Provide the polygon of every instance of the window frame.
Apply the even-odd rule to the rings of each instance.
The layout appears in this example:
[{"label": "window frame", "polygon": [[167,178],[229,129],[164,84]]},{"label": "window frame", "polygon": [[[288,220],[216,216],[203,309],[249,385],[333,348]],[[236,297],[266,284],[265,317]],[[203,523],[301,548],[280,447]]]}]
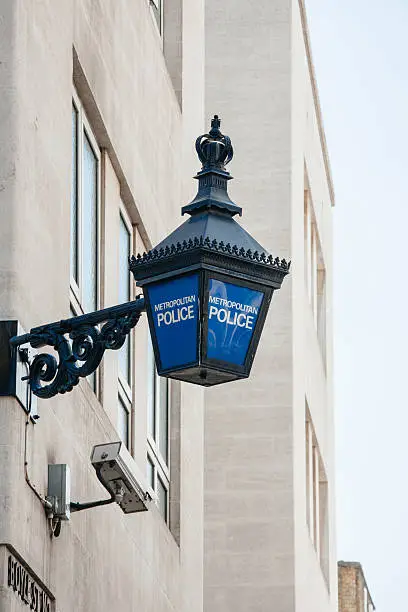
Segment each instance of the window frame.
[{"label": "window frame", "polygon": [[330,591],[330,570],[329,551],[330,547],[329,518],[329,483],[326,469],[315,430],[307,398],[305,398],[305,487],[306,500],[305,516],[308,533],[313,546],[328,590]]},{"label": "window frame", "polygon": [[[120,384],[118,384],[118,401],[117,420],[115,428],[121,440],[125,445],[127,449],[131,452],[132,428],[132,421],[131,417],[132,403],[129,399],[127,395]],[[123,407],[127,414],[127,438],[126,442],[120,435],[119,426],[119,403],[121,403]]]},{"label": "window frame", "polygon": [[[74,87],[71,98],[71,113],[74,108],[76,112],[76,149],[75,153],[76,175],[76,236],[76,263],[78,282],[72,274],[71,263],[72,252],[70,252],[70,263],[69,303],[70,315],[76,316],[85,314],[83,303],[83,238],[84,234],[83,227],[83,196],[84,192],[83,177],[84,138],[86,136],[97,163],[96,190],[96,244],[95,263],[96,267],[95,274],[95,310],[100,309],[101,303],[100,282],[102,277],[101,266],[102,261],[101,248],[102,199],[101,195],[102,185],[102,156],[101,151],[88,119],[82,103]],[[97,371],[86,379],[97,396],[100,391],[100,373]],[[72,245],[72,236],[70,242],[70,250]],[[73,171],[72,164],[71,166],[71,178]],[[72,213],[72,204],[69,212]],[[73,226],[70,222],[70,231]],[[73,157],[70,164],[74,162]]]},{"label": "window frame", "polygon": [[[147,437],[146,470],[149,462],[153,467],[153,491],[156,497],[156,505],[159,506],[158,489],[158,481],[160,480],[166,492],[166,512],[164,518],[165,522],[169,525],[169,517],[170,485],[171,481],[170,474],[170,455],[171,451],[170,436],[170,415],[171,381],[167,378],[158,376],[156,368],[151,340],[149,335],[148,342],[148,371],[151,377],[149,383],[147,396],[148,406],[148,420],[151,414],[153,414],[154,420],[154,430],[152,435],[150,431],[150,426],[149,421],[147,428]],[[160,407],[156,399],[158,395],[158,387],[163,381],[166,385],[167,428],[167,458],[163,457],[159,447],[160,441]],[[152,379],[155,383],[152,385]],[[150,411],[153,406],[153,412]]]},{"label": "window frame", "polygon": [[[127,426],[128,438],[127,442],[123,441],[131,454],[133,447],[133,425],[132,412],[134,404],[133,392],[134,384],[134,329],[128,334],[129,360],[129,380],[126,380],[120,369],[118,357],[117,364],[117,374],[118,402],[121,402],[127,413]],[[135,243],[134,230],[131,220],[124,204],[121,200],[118,209],[118,267],[117,271],[118,277],[118,295],[119,293],[119,271],[120,231],[120,224],[122,220],[129,236],[129,257],[132,252]],[[134,288],[130,272],[128,275],[128,290],[129,300],[133,300],[133,294]],[[119,434],[119,412],[117,418],[116,428]]]},{"label": "window frame", "polygon": [[[70,304],[73,311],[78,314],[85,314],[83,303],[83,238],[84,234],[83,221],[83,194],[84,190],[83,177],[83,164],[84,136],[85,134],[97,161],[96,196],[96,250],[95,257],[96,261],[95,286],[96,309],[100,308],[100,288],[101,272],[100,267],[102,259],[101,254],[101,173],[102,158],[100,148],[95,137],[83,106],[75,89],[72,91],[72,107],[74,107],[77,113],[77,123],[76,162],[76,195],[77,217],[77,260],[78,282],[73,278],[70,259]],[[71,166],[71,175],[73,170]]]},{"label": "window frame", "polygon": [[311,309],[322,361],[324,371],[326,374],[327,360],[327,274],[321,240],[311,193],[308,185],[304,190],[304,278],[306,295]]},{"label": "window frame", "polygon": [[[128,402],[132,405],[132,393],[134,377],[134,335],[133,330],[127,336],[129,344],[129,380],[126,379],[121,372],[119,366],[119,358],[118,361],[118,386],[125,395]],[[129,215],[122,201],[121,200],[119,208],[119,225],[121,220],[122,220],[129,234],[129,257],[133,252],[135,242],[134,237],[134,227],[131,222]],[[134,286],[130,272],[128,273],[128,290],[129,300],[133,299]],[[118,233],[118,281],[119,279],[119,264],[120,230]]]}]

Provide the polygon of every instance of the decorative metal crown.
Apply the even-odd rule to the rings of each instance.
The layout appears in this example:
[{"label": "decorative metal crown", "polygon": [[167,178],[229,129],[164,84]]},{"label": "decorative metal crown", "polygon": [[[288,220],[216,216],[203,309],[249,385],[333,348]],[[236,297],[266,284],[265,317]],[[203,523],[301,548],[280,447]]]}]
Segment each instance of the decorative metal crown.
[{"label": "decorative metal crown", "polygon": [[225,167],[231,160],[233,156],[233,148],[229,137],[221,133],[220,128],[221,121],[217,115],[215,115],[211,122],[211,128],[209,133],[202,135],[197,138],[195,147],[199,158],[202,164],[202,171],[218,169],[226,173]]},{"label": "decorative metal crown", "polygon": [[221,133],[220,128],[221,122],[217,114],[211,121],[211,129],[207,134],[201,135],[196,139],[195,147],[202,166],[195,178],[199,180],[199,186],[197,194],[193,201],[182,208],[182,214],[187,213],[191,215],[199,214],[206,210],[215,210],[233,216],[237,214],[241,215],[242,209],[233,202],[228,195],[227,182],[233,178],[224,167],[233,159],[233,148],[229,137]]}]

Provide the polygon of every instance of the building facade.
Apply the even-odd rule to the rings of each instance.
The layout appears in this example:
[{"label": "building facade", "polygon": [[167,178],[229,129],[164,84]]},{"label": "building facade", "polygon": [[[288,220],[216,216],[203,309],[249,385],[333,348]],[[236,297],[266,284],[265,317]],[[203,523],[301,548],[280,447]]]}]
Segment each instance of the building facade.
[{"label": "building facade", "polygon": [[334,195],[308,34],[304,3],[297,0],[252,3],[246,2],[206,0],[206,108],[228,118],[228,129],[236,148],[231,193],[243,208],[246,227],[273,253],[292,259],[291,275],[272,305],[249,381],[208,390],[205,399],[205,475],[204,600],[206,612],[212,610],[301,612],[334,611],[337,606],[337,567],[334,526],[334,467],[332,373],[332,211]]},{"label": "building facade", "polygon": [[338,608],[339,612],[373,612],[375,608],[369,589],[367,585],[362,566],[359,562],[352,562],[338,561]]},{"label": "building facade", "polygon": [[[195,196],[193,176],[199,168],[193,145],[214,113],[219,113],[236,149],[231,195],[244,209],[244,226],[274,253],[293,260],[290,280],[274,299],[250,379],[208,390],[158,378],[155,372],[146,320],[143,316],[121,351],[107,351],[100,369],[68,394],[32,403],[40,418],[27,416],[27,400],[0,396],[0,611],[53,610],[60,612],[220,610],[330,611],[337,605],[333,497],[333,456],[331,310],[331,210],[334,200],[303,6],[295,0],[263,0],[255,7],[245,0],[126,0],[0,1],[0,319],[18,320],[24,329],[134,299],[138,291],[127,272],[128,255],[148,249],[181,223],[180,208]],[[69,464],[72,501],[88,501],[106,496],[88,459],[93,445],[120,439],[125,443],[157,501],[147,512],[127,516],[115,505],[74,513],[54,538],[44,510],[48,464]]]}]

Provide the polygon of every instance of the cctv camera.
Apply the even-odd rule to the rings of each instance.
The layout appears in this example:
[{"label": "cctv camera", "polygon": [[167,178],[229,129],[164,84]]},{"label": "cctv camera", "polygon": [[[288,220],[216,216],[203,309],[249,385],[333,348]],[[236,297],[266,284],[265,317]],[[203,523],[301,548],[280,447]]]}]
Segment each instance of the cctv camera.
[{"label": "cctv camera", "polygon": [[91,456],[91,461],[97,473],[99,479],[111,495],[114,494],[117,502],[125,513],[138,512],[148,510],[148,502],[151,501],[151,496],[146,491],[147,488],[135,462],[127,450],[123,442],[115,442],[113,443],[101,444],[94,446]]}]

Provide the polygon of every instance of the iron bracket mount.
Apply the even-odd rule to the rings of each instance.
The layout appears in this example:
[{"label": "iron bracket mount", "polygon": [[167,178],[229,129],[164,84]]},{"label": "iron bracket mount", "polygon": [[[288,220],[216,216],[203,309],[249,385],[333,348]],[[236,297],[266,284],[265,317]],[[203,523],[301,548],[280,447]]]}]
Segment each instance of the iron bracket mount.
[{"label": "iron bracket mount", "polygon": [[10,338],[10,345],[16,350],[20,345],[29,344],[36,349],[46,346],[52,347],[57,354],[58,358],[53,353],[38,353],[29,365],[28,379],[31,391],[37,397],[45,399],[71,391],[78,383],[80,378],[89,376],[97,369],[106,349],[118,350],[123,346],[130,331],[137,324],[142,313],[145,309],[144,297],[139,296],[133,301],[33,328],[28,333]]}]

